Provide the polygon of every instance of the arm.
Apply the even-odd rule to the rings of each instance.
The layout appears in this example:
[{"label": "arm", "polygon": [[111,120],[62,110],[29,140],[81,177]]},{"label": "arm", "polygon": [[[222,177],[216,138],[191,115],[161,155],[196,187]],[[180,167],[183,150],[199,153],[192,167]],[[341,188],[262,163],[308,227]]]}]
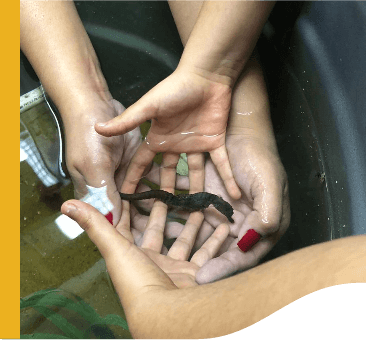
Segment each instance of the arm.
[{"label": "arm", "polygon": [[21,1],[20,6],[20,42],[21,48],[29,60],[45,88],[57,106],[64,118],[72,114],[75,103],[81,107],[90,105],[89,101],[99,96],[105,100],[111,99],[106,82],[100,69],[98,60],[92,45],[75,8],[73,1]]},{"label": "arm", "polygon": [[[275,3],[268,1],[261,2],[257,1],[208,1],[203,3],[197,20],[190,34],[181,59],[180,64],[212,79],[229,85],[233,87],[243,68],[252,53],[264,25]],[[183,33],[186,37],[188,33]]]},{"label": "arm", "polygon": [[[276,148],[270,114],[270,110],[266,87],[260,65],[256,57],[256,53],[252,52],[260,34],[261,30],[275,3],[267,1],[263,2],[232,1],[220,2],[199,2],[168,1],[183,44],[185,48],[184,54],[191,63],[198,64],[203,60],[199,53],[208,54],[231,54],[238,55],[232,62],[229,58],[229,65],[234,65],[229,70],[228,76],[233,75],[233,79],[227,81],[231,83],[238,79],[233,89],[232,102],[227,129],[227,134],[257,134],[256,138],[268,139],[268,143]],[[225,21],[225,25],[213,25],[212,22],[218,22],[226,15],[232,19]],[[207,35],[201,34],[202,27],[206,27]],[[212,43],[213,39],[222,43],[217,45]],[[246,63],[245,68],[235,67]],[[214,49],[223,52],[209,52]],[[226,68],[221,72],[226,74]],[[232,40],[227,38],[232,35]]]},{"label": "arm", "polygon": [[[96,189],[107,185],[107,195],[112,204],[113,222],[115,226],[121,215],[121,201],[118,194],[116,179],[122,171],[120,165],[128,163],[130,154],[135,152],[139,141],[139,136],[130,144],[131,136],[120,136],[108,138],[97,135],[94,129],[94,125],[97,121],[111,119],[117,116],[124,110],[123,106],[112,98],[101,70],[97,57],[72,1],[21,1],[20,6],[20,37],[21,47],[40,79],[46,91],[51,97],[60,112],[65,130],[66,142],[66,163],[74,185],[75,197],[79,199],[88,194],[87,185]],[[123,154],[123,150],[131,153]]]},{"label": "arm", "polygon": [[339,284],[358,282],[365,282],[366,278],[365,259],[365,236],[357,236],[320,244],[299,250],[238,275],[209,285],[203,285],[183,290],[162,290],[145,294],[134,306],[131,310],[133,316],[131,323],[133,334],[136,338],[150,337],[155,338],[205,338],[226,335],[247,327],[261,320],[294,301],[308,294],[324,288]]},{"label": "arm", "polygon": [[[126,183],[131,182],[131,176],[139,177],[146,166],[157,152],[188,153],[188,160],[191,154],[209,152],[212,160],[216,166],[230,196],[235,199],[240,198],[240,192],[232,174],[225,145],[225,135],[229,109],[231,102],[232,88],[244,65],[251,54],[266,19],[273,7],[273,3],[265,2],[206,2],[203,6],[198,20],[187,44],[177,69],[168,77],[156,86],[121,115],[110,121],[96,124],[96,131],[103,136],[116,136],[125,133],[148,119],[152,119],[152,125],[143,147],[138,150],[134,164],[137,166],[127,173]],[[123,191],[131,194],[135,189],[135,185],[126,184]]]},{"label": "arm", "polygon": [[[185,52],[189,50],[191,41],[199,41],[197,29],[212,17],[218,21],[228,9],[233,19],[228,24],[228,30],[233,32],[232,24],[239,27],[238,34],[242,34],[243,43],[237,49],[247,61],[234,86],[227,128],[226,143],[229,159],[235,180],[241,190],[241,199],[233,200],[227,194],[212,162],[208,160],[205,167],[205,190],[223,197],[234,207],[234,224],[230,224],[231,238],[222,250],[222,255],[208,262],[198,273],[196,280],[200,283],[205,283],[220,279],[237,271],[246,269],[255,265],[265,256],[284,233],[289,225],[290,216],[287,177],[279,157],[271,120],[270,109],[266,86],[260,65],[254,52],[252,56],[248,57],[249,48],[256,40],[273,4],[265,2],[228,2],[224,3],[210,2],[181,2],[171,1],[170,6],[183,43],[186,47]],[[236,245],[250,228],[264,236],[255,247],[244,253]],[[205,219],[213,229],[224,221],[219,214],[209,209],[205,214]],[[213,30],[213,34],[223,41],[220,48],[223,52],[236,50],[236,44],[221,38],[221,34],[226,35],[226,26],[222,32]],[[198,238],[198,245],[210,231],[210,227],[202,230]],[[212,48],[203,42],[203,50]],[[226,79],[232,79],[229,72]],[[232,74],[237,75],[236,68]],[[241,60],[237,56],[234,60]]]}]

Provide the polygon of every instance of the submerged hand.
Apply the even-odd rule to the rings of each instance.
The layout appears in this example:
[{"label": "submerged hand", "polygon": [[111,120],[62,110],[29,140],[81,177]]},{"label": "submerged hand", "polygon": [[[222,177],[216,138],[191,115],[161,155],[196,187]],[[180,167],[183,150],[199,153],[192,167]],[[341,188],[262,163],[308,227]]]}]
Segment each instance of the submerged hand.
[{"label": "submerged hand", "polygon": [[[235,211],[234,216],[235,223],[230,225],[230,235],[234,238],[226,251],[216,258],[211,260],[198,271],[196,279],[199,284],[214,281],[242,270],[255,266],[271,249],[288,228],[290,221],[290,210],[287,177],[275,147],[269,146],[262,142],[239,135],[229,135],[226,142],[229,152],[229,156],[236,181],[241,188],[242,196],[240,200],[234,201],[228,195],[212,162],[208,161],[205,168],[205,190],[218,195],[232,204]],[[247,252],[240,251],[237,244],[249,229],[253,229],[264,237]],[[205,219],[214,229],[223,221],[223,217],[212,208],[205,211]]]},{"label": "submerged hand", "polygon": [[[275,147],[262,142],[239,135],[232,135],[227,138],[230,159],[233,163],[234,175],[241,188],[242,196],[240,200],[234,200],[230,198],[218,173],[213,163],[209,159],[205,165],[205,188],[200,188],[199,191],[206,191],[220,196],[231,204],[234,209],[234,224],[229,223],[230,233],[224,241],[218,252],[219,256],[211,260],[198,270],[195,280],[200,284],[215,281],[239,271],[255,266],[271,249],[288,228],[290,220],[290,211],[287,178]],[[210,207],[204,211],[205,218],[196,238],[194,249],[198,249],[210,236],[221,223],[228,223],[226,218],[214,208]],[[246,253],[238,248],[237,243],[249,229],[254,229],[264,237]],[[147,218],[135,213],[133,218],[135,230],[135,239],[139,241],[146,225],[141,221]],[[176,222],[169,222],[166,226],[165,233],[167,238],[176,238],[184,227]],[[160,179],[155,171],[147,175],[154,183]],[[181,189],[188,188],[188,179],[180,178],[180,185]],[[146,201],[145,206],[147,211],[151,205]],[[184,214],[180,217],[189,217],[189,214]],[[144,191],[148,189],[143,187],[139,188]],[[196,185],[200,186],[200,180]]]},{"label": "submerged hand", "polygon": [[[225,186],[231,197],[239,199],[240,193],[231,170],[225,145],[225,132],[231,100],[231,88],[227,85],[212,81],[189,70],[178,68],[175,72],[156,86],[121,115],[104,124],[96,124],[95,128],[98,133],[104,136],[115,136],[123,134],[147,120],[152,118],[152,124],[146,140],[140,147],[135,156],[126,178],[127,183],[125,187],[126,193],[132,193],[136,185],[136,179],[141,177],[143,171],[157,152],[163,152],[171,154],[188,153],[188,158],[193,154],[204,152],[209,152],[212,160],[224,182]],[[189,170],[197,171],[197,169],[189,167]]]},{"label": "submerged hand", "polygon": [[202,212],[192,213],[181,234],[166,255],[162,255],[163,237],[167,209],[166,205],[158,201],[154,205],[139,248],[123,236],[93,207],[81,201],[72,200],[64,203],[61,210],[65,214],[76,221],[86,232],[99,249],[106,262],[107,268],[121,299],[135,298],[151,289],[166,288],[183,288],[198,285],[195,281],[195,276],[200,267],[204,265],[210,258],[214,256],[223,241],[227,237],[229,229],[226,224],[221,224],[207,241],[193,256],[189,262],[188,259],[198,231],[203,219]]},{"label": "submerged hand", "polygon": [[122,136],[117,136],[109,138],[97,134],[94,129],[94,125],[97,121],[110,119],[119,115],[124,111],[124,107],[118,102],[113,99],[109,101],[97,100],[88,108],[84,107],[79,109],[74,106],[75,114],[70,113],[62,118],[65,127],[66,141],[66,150],[67,166],[74,185],[75,198],[80,199],[88,193],[86,185],[97,188],[107,186],[107,195],[113,206],[112,213],[114,226],[120,220],[121,212],[121,200],[118,193],[119,186],[115,183],[121,184],[124,177],[130,160],[141,142],[140,131],[136,129]]}]

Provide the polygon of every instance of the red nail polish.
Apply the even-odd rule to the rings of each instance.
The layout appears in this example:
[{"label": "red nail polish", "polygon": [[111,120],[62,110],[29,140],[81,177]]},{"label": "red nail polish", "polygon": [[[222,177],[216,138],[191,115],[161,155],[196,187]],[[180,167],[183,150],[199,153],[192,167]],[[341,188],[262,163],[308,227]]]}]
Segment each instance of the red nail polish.
[{"label": "red nail polish", "polygon": [[260,240],[261,236],[259,233],[258,233],[253,229],[249,229],[239,242],[237,244],[240,249],[244,252],[246,252]]},{"label": "red nail polish", "polygon": [[113,225],[113,215],[110,211],[106,216],[105,214],[106,219]]}]

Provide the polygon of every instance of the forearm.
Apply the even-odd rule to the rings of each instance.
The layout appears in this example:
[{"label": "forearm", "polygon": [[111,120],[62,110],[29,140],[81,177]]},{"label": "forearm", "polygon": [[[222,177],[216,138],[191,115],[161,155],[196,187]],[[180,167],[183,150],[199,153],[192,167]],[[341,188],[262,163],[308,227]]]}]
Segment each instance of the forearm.
[{"label": "forearm", "polygon": [[72,1],[20,1],[20,38],[21,48],[34,68],[43,85],[63,115],[71,111],[76,107],[88,107],[93,100],[93,96],[98,96],[105,100],[109,100],[110,98],[106,82],[101,72],[95,52]]},{"label": "forearm", "polygon": [[[245,66],[235,84],[233,89],[231,110],[229,116],[229,123],[227,129],[227,135],[245,135],[253,137],[255,136],[264,140],[265,138],[270,142],[275,140],[273,132],[270,114],[270,107],[265,83],[261,67],[256,57],[257,53],[253,52],[251,57],[249,57]],[[199,1],[190,2],[182,1],[168,1],[183,44],[184,46],[195,37],[191,35],[195,24],[198,20],[199,15],[211,18],[213,14],[209,12],[201,11],[204,4]],[[268,4],[268,10],[271,10],[272,4]],[[252,12],[247,9],[248,15]],[[263,14],[262,20],[266,19]],[[256,11],[258,16],[260,11]],[[227,21],[232,22],[232,20]]]},{"label": "forearm", "polygon": [[248,61],[243,71],[237,81],[233,90],[232,101],[227,129],[227,135],[243,135],[253,140],[256,139],[268,144],[270,146],[276,148],[274,135],[271,118],[270,105],[267,90],[261,66],[254,54]]},{"label": "forearm", "polygon": [[200,338],[215,337],[235,332],[259,321],[292,302],[304,296],[320,289],[339,284],[358,282],[365,282],[366,278],[365,259],[365,236],[357,236],[316,245],[299,250],[227,279],[210,284],[187,289],[164,291],[152,291],[143,296],[132,308],[129,326],[135,338]]},{"label": "forearm", "polygon": [[255,46],[262,29],[274,5],[274,2],[244,1],[208,1],[203,4],[197,20],[188,40],[179,66],[183,65],[188,66],[205,76],[214,77],[214,80],[233,86],[241,71],[251,54]]}]

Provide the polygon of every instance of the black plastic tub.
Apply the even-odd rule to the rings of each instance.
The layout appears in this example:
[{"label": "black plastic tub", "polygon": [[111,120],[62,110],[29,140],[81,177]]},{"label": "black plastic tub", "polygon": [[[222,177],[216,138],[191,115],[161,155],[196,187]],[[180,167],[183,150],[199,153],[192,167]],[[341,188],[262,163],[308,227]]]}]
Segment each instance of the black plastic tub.
[{"label": "black plastic tub", "polygon": [[[272,110],[272,117],[280,155],[289,177],[292,218],[288,231],[268,256],[266,260],[309,245],[350,235],[365,234],[366,229],[365,212],[365,159],[366,154],[365,129],[365,93],[365,59],[365,2],[287,2],[277,4],[258,44],[258,48],[266,77]],[[130,105],[173,71],[178,63],[183,48],[167,3],[159,1],[140,2],[110,1],[85,2],[81,1],[76,6],[97,53],[112,95],[126,106]],[[21,74],[21,95],[38,85],[32,80],[31,71],[26,60],[22,57]]]}]

